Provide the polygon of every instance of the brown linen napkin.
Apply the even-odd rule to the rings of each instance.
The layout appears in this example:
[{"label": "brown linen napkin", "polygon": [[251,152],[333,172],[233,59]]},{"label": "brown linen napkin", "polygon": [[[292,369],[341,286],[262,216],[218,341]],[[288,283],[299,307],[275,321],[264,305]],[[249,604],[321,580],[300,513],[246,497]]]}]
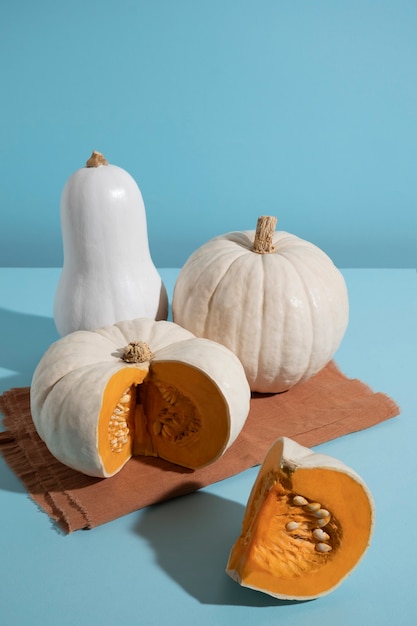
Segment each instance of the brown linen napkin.
[{"label": "brown linen napkin", "polygon": [[5,432],[0,433],[0,449],[6,461],[23,483],[31,496],[45,512],[67,532],[85,528],[92,528],[154,503],[189,493],[243,471],[262,462],[266,453],[277,437],[285,435],[308,447],[314,446],[346,434],[361,430],[398,415],[400,411],[395,402],[384,394],[374,392],[361,381],[347,378],[332,361],[316,376],[282,394],[266,395],[255,394],[251,401],[250,413],[241,434],[228,451],[218,461],[203,469],[192,471],[153,457],[138,457],[131,459],[116,476],[106,479],[97,479],[85,476],[64,466],[51,455],[36,433],[30,414],[30,391],[28,387],[11,389],[0,396],[0,410],[4,415]]}]

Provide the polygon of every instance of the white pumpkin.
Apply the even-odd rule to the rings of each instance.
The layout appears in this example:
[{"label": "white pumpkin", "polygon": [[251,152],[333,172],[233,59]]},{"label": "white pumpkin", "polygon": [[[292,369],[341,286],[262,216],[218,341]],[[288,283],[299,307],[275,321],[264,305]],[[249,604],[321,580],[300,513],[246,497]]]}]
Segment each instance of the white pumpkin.
[{"label": "white pumpkin", "polygon": [[263,217],[258,220],[257,231],[232,232],[210,240],[193,253],[179,273],[174,290],[172,307],[174,321],[200,337],[206,337],[225,345],[237,355],[243,364],[251,389],[256,392],[269,393],[281,392],[309,378],[319,371],[331,360],[343,337],[348,323],[348,297],[345,282],[341,273],[326,254],[315,245],[287,232],[275,231],[276,218]]},{"label": "white pumpkin", "polygon": [[140,190],[132,176],[122,168],[109,164],[100,153],[94,151],[86,166],[76,171],[69,179],[64,187],[61,199],[61,222],[64,262],[55,297],[54,320],[58,331],[62,336],[79,329],[90,330],[122,320],[143,317],[166,320],[168,313],[168,304],[166,291],[159,274],[152,260],[149,249],[145,208]]},{"label": "white pumpkin", "polygon": [[76,331],[63,337],[49,347],[34,372],[31,388],[31,412],[38,434],[55,457],[67,466],[91,476],[106,477],[116,474],[132,456],[141,455],[156,456],[191,469],[207,465],[222,455],[240,433],[249,412],[250,391],[242,365],[234,354],[223,346],[209,340],[196,338],[193,334],[171,322],[139,318],[91,331]]}]

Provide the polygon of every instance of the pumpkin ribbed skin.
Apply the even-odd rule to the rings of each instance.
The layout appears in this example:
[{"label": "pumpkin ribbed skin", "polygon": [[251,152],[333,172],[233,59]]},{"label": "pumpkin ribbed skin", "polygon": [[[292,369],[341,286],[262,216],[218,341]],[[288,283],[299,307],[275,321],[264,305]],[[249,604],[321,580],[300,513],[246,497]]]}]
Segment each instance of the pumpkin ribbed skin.
[{"label": "pumpkin ribbed skin", "polygon": [[[63,463],[87,475],[105,477],[113,475],[135,454],[157,456],[186,467],[199,467],[214,461],[228,448],[240,432],[249,412],[250,390],[241,364],[235,355],[223,346],[209,340],[196,338],[192,333],[171,322],[139,318],[92,331],[76,331],[65,336],[50,346],[35,369],[31,387],[31,413],[38,433],[54,456]],[[108,430],[116,405],[129,388],[138,401],[130,406],[129,440],[121,453],[114,452],[109,441]],[[123,350],[131,341],[146,342],[152,354],[152,359],[141,363],[128,363],[122,359]],[[195,417],[196,427],[184,435],[182,429],[192,413]],[[177,397],[164,399],[158,389]],[[174,442],[175,428],[181,440]]]},{"label": "pumpkin ribbed skin", "polygon": [[348,299],[346,286],[342,275],[327,255],[315,245],[284,231],[275,232],[273,238],[274,252],[260,255],[252,250],[256,231],[242,231],[229,233],[211,240],[194,252],[181,270],[175,286],[172,305],[174,321],[200,337],[206,337],[225,345],[237,355],[243,364],[251,389],[258,392],[281,392],[309,378],[323,368],[333,356],[341,341],[348,323]]}]

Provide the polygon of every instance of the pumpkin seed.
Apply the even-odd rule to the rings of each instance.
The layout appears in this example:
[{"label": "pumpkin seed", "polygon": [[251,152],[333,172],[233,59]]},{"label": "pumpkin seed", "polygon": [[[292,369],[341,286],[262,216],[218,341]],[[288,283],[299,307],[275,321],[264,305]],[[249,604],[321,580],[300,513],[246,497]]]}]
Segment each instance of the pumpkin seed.
[{"label": "pumpkin seed", "polygon": [[328,534],[323,530],[320,528],[316,528],[312,533],[315,540],[322,541],[322,542],[326,541],[330,538]]},{"label": "pumpkin seed", "polygon": [[152,427],[155,435],[159,435],[161,433],[162,427],[163,425],[161,421],[155,420]]},{"label": "pumpkin seed", "polygon": [[321,542],[316,544],[316,550],[319,552],[325,553],[331,551],[332,549],[332,547],[325,543]]},{"label": "pumpkin seed", "polygon": [[321,504],[317,502],[310,502],[312,503],[308,503],[305,507],[305,510],[307,510],[311,512],[315,512],[321,509]]},{"label": "pumpkin seed", "polygon": [[309,503],[308,502],[304,497],[300,495],[295,495],[292,501],[292,502],[294,505],[299,506],[304,506]]}]

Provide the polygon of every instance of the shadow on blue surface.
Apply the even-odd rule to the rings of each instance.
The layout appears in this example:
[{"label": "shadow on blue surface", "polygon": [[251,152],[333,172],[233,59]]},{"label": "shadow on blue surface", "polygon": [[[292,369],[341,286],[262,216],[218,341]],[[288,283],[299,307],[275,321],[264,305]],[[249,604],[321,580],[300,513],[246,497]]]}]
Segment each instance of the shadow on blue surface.
[{"label": "shadow on blue surface", "polygon": [[15,493],[27,493],[27,492],[23,484],[16,475],[9,467],[6,462],[0,453],[0,490]]},{"label": "shadow on blue surface", "polygon": [[33,372],[41,357],[51,343],[59,338],[52,318],[24,314],[0,308],[0,367],[15,372],[9,376],[0,379],[0,393],[13,387],[29,386],[32,378]]},{"label": "shadow on blue surface", "polygon": [[225,572],[229,552],[239,535],[245,508],[243,505],[200,490],[181,499],[180,503],[177,499],[158,504],[143,510],[134,531],[147,540],[154,551],[159,566],[179,585],[190,595],[203,604],[262,607],[291,605],[299,602],[281,601],[266,594],[242,587],[231,579]]},{"label": "shadow on blue surface", "polygon": [[[58,338],[53,319],[39,316],[24,314],[0,308],[0,368],[14,372],[9,375],[3,375],[0,379],[0,394],[11,388],[29,386],[31,381],[34,370],[41,357],[49,345]],[[25,492],[23,485],[9,468],[2,457],[0,457],[0,489],[13,492]],[[0,415],[0,429],[2,429],[2,420]]]}]

